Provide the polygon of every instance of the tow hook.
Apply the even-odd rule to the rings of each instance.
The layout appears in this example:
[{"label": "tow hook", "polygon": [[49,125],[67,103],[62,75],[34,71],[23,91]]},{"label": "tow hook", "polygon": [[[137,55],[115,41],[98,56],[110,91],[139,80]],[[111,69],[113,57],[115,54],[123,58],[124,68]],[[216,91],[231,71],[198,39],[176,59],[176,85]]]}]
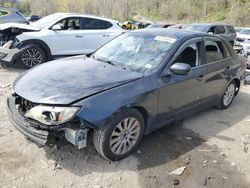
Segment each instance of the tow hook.
[{"label": "tow hook", "polygon": [[88,130],[86,129],[78,129],[74,130],[74,129],[67,128],[64,130],[65,134],[65,139],[69,142],[74,145],[79,149],[85,148],[87,145],[87,134]]}]

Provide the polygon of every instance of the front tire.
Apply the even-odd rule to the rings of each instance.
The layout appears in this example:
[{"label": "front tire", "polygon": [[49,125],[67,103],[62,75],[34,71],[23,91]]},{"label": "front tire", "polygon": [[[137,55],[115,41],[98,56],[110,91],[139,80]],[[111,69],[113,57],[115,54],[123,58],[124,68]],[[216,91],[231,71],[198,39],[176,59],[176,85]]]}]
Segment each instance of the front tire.
[{"label": "front tire", "polygon": [[229,107],[233,101],[234,98],[236,93],[236,85],[235,81],[231,81],[233,82],[230,82],[225,90],[220,102],[220,107],[221,109],[225,109]]},{"label": "front tire", "polygon": [[136,148],[140,142],[144,132],[144,121],[143,117],[140,112],[135,109],[128,109],[115,114],[107,121],[103,128],[94,131],[93,139],[94,145],[97,151],[105,158],[109,160],[114,161],[120,160],[126,157],[132,153]]},{"label": "front tire", "polygon": [[45,53],[38,45],[30,45],[30,46],[24,49],[20,57],[21,62],[24,67],[29,69],[37,65],[44,63],[46,58]]}]

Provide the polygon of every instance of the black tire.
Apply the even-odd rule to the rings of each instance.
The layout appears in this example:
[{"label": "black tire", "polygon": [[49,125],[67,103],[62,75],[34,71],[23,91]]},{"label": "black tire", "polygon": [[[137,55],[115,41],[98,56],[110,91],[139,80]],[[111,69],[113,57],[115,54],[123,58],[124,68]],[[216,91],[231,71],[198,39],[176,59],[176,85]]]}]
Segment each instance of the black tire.
[{"label": "black tire", "polygon": [[[144,119],[142,115],[138,110],[134,109],[127,109],[129,110],[124,110],[111,116],[110,118],[102,128],[98,130],[94,130],[93,139],[94,145],[98,153],[102,155],[105,158],[112,161],[117,161],[122,159],[126,157],[132,153],[137,147],[140,142],[144,132]],[[131,118],[135,119],[139,122],[140,130],[138,134],[139,135],[132,148],[129,149],[126,153],[120,154],[120,155],[113,152],[111,148],[111,138],[112,134],[117,127],[117,125],[121,122],[127,118]]]},{"label": "black tire", "polygon": [[[224,92],[222,98],[221,96],[220,105],[220,109],[226,109],[230,106],[233,101],[236,94],[236,84],[234,80],[230,82],[226,88]],[[232,98],[230,98],[230,101],[226,103],[224,99],[225,97],[226,94],[227,96],[227,92],[229,88],[230,87],[234,87],[234,89],[232,91]]]},{"label": "black tire", "polygon": [[23,51],[21,55],[20,56],[20,60],[23,66],[28,69],[40,64],[44,63],[46,59],[46,56],[44,50],[37,45],[35,44],[31,44],[26,46],[25,46]]}]

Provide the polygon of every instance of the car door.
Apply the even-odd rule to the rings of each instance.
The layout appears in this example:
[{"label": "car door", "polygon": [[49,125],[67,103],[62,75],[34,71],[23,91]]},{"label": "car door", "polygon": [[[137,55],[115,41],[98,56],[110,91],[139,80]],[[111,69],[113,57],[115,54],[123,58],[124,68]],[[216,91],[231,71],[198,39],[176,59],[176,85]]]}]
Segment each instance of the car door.
[{"label": "car door", "polygon": [[[81,17],[69,17],[64,19],[63,19],[58,22],[51,27],[49,37],[50,35],[50,43],[52,55],[73,55],[82,54],[84,50],[82,49],[84,48],[83,43],[83,31],[81,27],[81,21],[82,21]],[[55,26],[55,25],[62,29],[59,29],[53,30],[53,26]]]},{"label": "car door", "polygon": [[218,101],[219,98],[223,89],[227,85],[229,77],[230,77],[230,71],[233,65],[230,54],[228,50],[225,46],[223,42],[218,38],[209,37],[205,37],[204,40],[204,50],[203,50],[205,58],[204,64],[205,68],[206,66],[207,72],[205,76],[206,83],[205,85],[204,100],[209,101]]},{"label": "car door", "polygon": [[[165,71],[169,72],[166,76],[161,77],[159,82],[160,88],[159,94],[158,117],[158,125],[167,121],[170,121],[179,117],[183,116],[187,112],[191,112],[191,109],[196,107],[199,103],[203,95],[205,86],[204,77],[206,70],[204,66],[200,66],[202,58],[201,47],[202,38],[197,38],[189,41],[183,44],[167,67]],[[177,62],[190,64],[192,70],[186,75],[179,75],[175,74],[170,71],[170,66]]]},{"label": "car door", "polygon": [[107,21],[99,19],[85,17],[83,22],[84,36],[83,41],[84,49],[84,53],[90,53],[94,51],[102,45],[106,43],[112,39],[120,34],[121,34],[121,29],[120,31],[113,29],[109,29],[112,28],[113,24]]}]

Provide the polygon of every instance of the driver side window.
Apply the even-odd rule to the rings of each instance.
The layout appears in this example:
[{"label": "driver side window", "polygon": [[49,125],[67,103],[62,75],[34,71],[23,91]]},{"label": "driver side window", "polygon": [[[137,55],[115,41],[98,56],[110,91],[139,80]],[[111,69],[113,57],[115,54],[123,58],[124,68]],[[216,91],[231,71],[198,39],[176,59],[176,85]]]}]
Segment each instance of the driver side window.
[{"label": "driver side window", "polygon": [[188,64],[192,67],[194,67],[198,65],[198,52],[197,43],[194,43],[190,45],[185,48],[177,57],[174,62],[175,63],[184,63]]},{"label": "driver side window", "polygon": [[81,29],[80,18],[68,18],[64,19],[58,22],[56,25],[59,25],[61,28],[61,30],[79,30]]}]

